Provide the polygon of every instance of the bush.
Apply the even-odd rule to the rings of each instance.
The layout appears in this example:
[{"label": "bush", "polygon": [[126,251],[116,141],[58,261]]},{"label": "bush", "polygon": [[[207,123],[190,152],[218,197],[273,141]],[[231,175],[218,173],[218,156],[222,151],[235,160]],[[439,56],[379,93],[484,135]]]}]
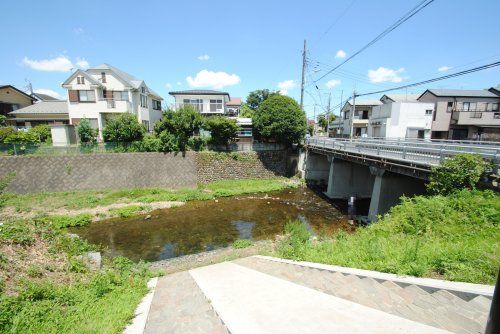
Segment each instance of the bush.
[{"label": "bush", "polygon": [[3,115],[0,115],[0,127],[2,127],[6,126],[6,123],[7,117]]},{"label": "bush", "polygon": [[188,139],[188,143],[187,144],[189,148],[195,151],[201,151],[205,150],[208,142],[208,138],[203,136],[196,136]]},{"label": "bush", "polygon": [[77,131],[79,139],[82,144],[95,144],[97,141],[98,130],[92,128],[90,123],[88,119],[84,118],[85,119],[82,119],[77,127]]},{"label": "bush", "polygon": [[15,130],[11,127],[1,127],[0,130],[0,143],[4,143],[7,138],[11,135],[15,133]]},{"label": "bush", "polygon": [[253,119],[254,127],[263,138],[273,139],[278,143],[289,145],[296,143],[300,143],[306,134],[307,126],[306,116],[295,100],[287,96],[277,95],[272,95],[265,100],[256,111]]},{"label": "bush", "polygon": [[40,142],[47,143],[51,143],[52,141],[51,130],[49,126],[45,124],[41,124],[31,128],[28,132],[33,134],[34,136],[38,138]]},{"label": "bush", "polygon": [[161,151],[162,143],[160,139],[155,137],[155,136],[149,134],[145,136],[144,137],[142,141],[134,142],[133,145],[133,149],[134,151],[143,152],[157,152]]},{"label": "bush", "polygon": [[220,116],[214,116],[206,119],[204,125],[204,129],[210,131],[211,135],[210,139],[210,143],[216,145],[225,145],[237,138],[237,131],[240,129],[235,120]]},{"label": "bush", "polygon": [[288,222],[285,226],[285,237],[278,245],[278,252],[282,257],[298,260],[302,260],[303,258],[304,249],[311,235],[310,233],[304,224],[298,220]]},{"label": "bush", "polygon": [[446,160],[439,166],[433,167],[427,188],[432,194],[440,194],[444,195],[449,194],[457,190],[466,189],[475,189],[476,186],[481,177],[485,172],[488,164],[483,159],[481,156],[473,154],[459,154],[452,158]]},{"label": "bush", "polygon": [[[164,112],[162,119],[155,124],[154,130],[157,137],[162,138],[162,133],[163,135],[162,143],[163,141],[166,151],[185,151],[189,144],[189,140],[200,128],[203,123],[203,119],[199,112],[190,106],[184,106],[175,111],[170,109]],[[172,138],[175,137],[175,144]]]},{"label": "bush", "polygon": [[114,117],[106,121],[107,123],[103,130],[103,137],[105,141],[112,142],[131,142],[138,141],[142,140],[144,136],[146,131],[143,125],[138,122],[137,118],[134,114],[128,113],[123,113],[118,116]]},{"label": "bush", "polygon": [[4,141],[6,143],[20,144],[24,145],[29,144],[35,144],[40,142],[39,139],[36,134],[35,134],[31,132],[19,131],[15,131],[15,132],[9,135]]},{"label": "bush", "polygon": [[172,151],[176,152],[180,151],[179,138],[175,136],[176,135],[167,131],[163,131],[158,136],[161,143],[160,150],[162,152],[172,152]]}]

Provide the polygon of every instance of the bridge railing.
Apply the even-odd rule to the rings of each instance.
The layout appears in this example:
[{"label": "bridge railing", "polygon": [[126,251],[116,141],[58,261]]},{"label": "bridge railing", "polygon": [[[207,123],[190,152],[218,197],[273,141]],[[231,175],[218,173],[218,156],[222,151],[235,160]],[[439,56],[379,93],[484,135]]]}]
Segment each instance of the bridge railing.
[{"label": "bridge railing", "polygon": [[365,138],[361,139],[346,139],[313,137],[308,139],[307,145],[319,147],[336,151],[349,152],[411,162],[415,162],[420,164],[435,165],[439,164],[446,159],[461,153],[474,153],[496,162],[500,161],[500,145],[496,146],[492,145],[479,145],[456,143],[433,143],[408,140],[391,140],[369,139]]}]

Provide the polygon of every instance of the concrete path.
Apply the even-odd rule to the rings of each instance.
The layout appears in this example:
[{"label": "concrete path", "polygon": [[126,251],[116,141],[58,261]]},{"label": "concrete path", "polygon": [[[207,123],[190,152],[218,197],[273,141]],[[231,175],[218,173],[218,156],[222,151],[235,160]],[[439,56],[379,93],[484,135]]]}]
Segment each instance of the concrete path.
[{"label": "concrete path", "polygon": [[289,261],[270,257],[254,256],[172,274],[159,278],[153,296],[146,297],[140,308],[149,311],[145,325],[139,321],[147,316],[138,310],[137,324],[129,326],[127,334],[151,333],[230,333],[234,334],[259,333],[483,333],[490,307],[492,287],[398,276],[369,271],[303,262]]},{"label": "concrete path", "polygon": [[211,301],[214,308],[232,333],[250,334],[259,333],[369,333],[450,333],[445,331],[389,314],[308,288],[253,270],[231,263],[223,263],[191,270],[191,274],[202,290]]}]

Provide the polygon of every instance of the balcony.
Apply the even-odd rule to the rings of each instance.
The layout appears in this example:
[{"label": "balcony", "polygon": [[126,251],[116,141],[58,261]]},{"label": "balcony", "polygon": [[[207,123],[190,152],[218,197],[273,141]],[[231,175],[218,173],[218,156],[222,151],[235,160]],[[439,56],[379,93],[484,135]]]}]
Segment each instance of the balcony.
[{"label": "balcony", "polygon": [[210,115],[221,115],[225,114],[225,107],[220,105],[221,104],[201,103],[196,103],[198,104],[190,103],[177,103],[176,102],[175,107],[176,110],[185,106],[190,106],[201,113],[201,114]]},{"label": "balcony", "polygon": [[452,112],[451,122],[455,125],[466,125],[489,126],[500,126],[500,111],[496,110],[492,111],[478,110],[457,110]]}]

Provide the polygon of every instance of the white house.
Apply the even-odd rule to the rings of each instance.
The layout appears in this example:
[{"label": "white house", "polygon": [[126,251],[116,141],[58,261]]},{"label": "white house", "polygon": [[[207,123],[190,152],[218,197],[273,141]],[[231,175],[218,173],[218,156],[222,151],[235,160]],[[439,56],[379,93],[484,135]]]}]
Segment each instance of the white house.
[{"label": "white house", "polygon": [[383,95],[380,100],[383,104],[373,107],[369,121],[368,128],[368,137],[398,138],[424,138],[429,139],[431,135],[432,117],[434,110],[434,103],[422,103],[417,101],[418,95],[398,94]]},{"label": "white house", "polygon": [[372,113],[374,107],[382,104],[382,102],[378,100],[355,100],[356,105],[353,116],[353,101],[351,100],[345,103],[338,118],[330,124],[329,132],[333,132],[336,136],[350,136],[352,127],[354,137],[366,136],[368,124],[368,120]]},{"label": "white house", "polygon": [[68,90],[68,111],[70,124],[76,125],[84,118],[88,119],[93,127],[99,130],[99,136],[102,140],[102,130],[106,124],[106,120],[120,113],[130,112],[137,116],[138,121],[145,125],[147,131],[152,131],[154,123],[160,119],[162,115],[161,104],[162,98],[150,88],[141,80],[108,64],[104,64],[85,70],[76,70],[61,86]]},{"label": "white house", "polygon": [[241,129],[238,133],[238,138],[240,142],[249,142],[253,141],[252,124],[251,118],[238,118],[241,105],[241,98],[231,98],[229,93],[215,90],[185,90],[183,91],[175,91],[169,92],[169,95],[173,96],[175,101],[173,106],[175,110],[186,105],[190,105],[200,112],[204,116],[212,116],[216,115],[221,116],[226,116],[232,119],[235,119]]}]

